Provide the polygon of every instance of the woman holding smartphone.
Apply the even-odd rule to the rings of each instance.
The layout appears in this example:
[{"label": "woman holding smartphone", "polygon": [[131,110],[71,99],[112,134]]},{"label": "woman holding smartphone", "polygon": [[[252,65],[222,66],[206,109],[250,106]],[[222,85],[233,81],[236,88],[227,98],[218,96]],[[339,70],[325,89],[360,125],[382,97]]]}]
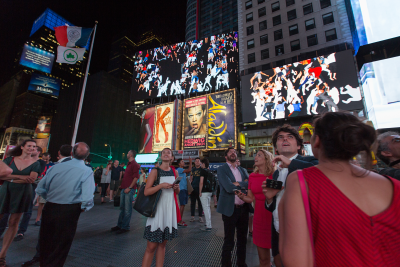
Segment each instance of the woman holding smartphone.
[{"label": "woman holding smartphone", "polygon": [[[159,168],[156,168],[151,171],[148,177],[144,192],[146,196],[154,194],[160,190],[162,190],[160,198],[157,204],[156,212],[154,218],[148,218],[144,234],[144,238],[148,240],[146,249],[142,263],[142,267],[147,267],[151,265],[155,251],[157,251],[156,256],[156,266],[161,267],[163,266],[165,255],[165,249],[167,241],[177,237],[178,235],[177,231],[178,227],[177,224],[180,220],[174,195],[179,193],[179,184],[174,184],[175,178],[175,173],[170,166],[171,159],[173,159],[172,150],[168,148],[164,148],[161,153],[162,163]],[[158,174],[160,177],[160,181],[158,185],[154,185],[157,179]]]},{"label": "woman holding smartphone", "polygon": [[266,199],[262,191],[262,183],[267,179],[272,179],[272,175],[274,171],[273,156],[271,153],[263,149],[262,149],[257,152],[255,157],[254,172],[250,174],[249,179],[247,196],[239,191],[237,191],[238,197],[247,203],[255,202],[255,208],[253,222],[253,242],[257,247],[260,265],[260,267],[265,267],[270,266],[271,233],[272,213],[268,211],[263,207]]}]

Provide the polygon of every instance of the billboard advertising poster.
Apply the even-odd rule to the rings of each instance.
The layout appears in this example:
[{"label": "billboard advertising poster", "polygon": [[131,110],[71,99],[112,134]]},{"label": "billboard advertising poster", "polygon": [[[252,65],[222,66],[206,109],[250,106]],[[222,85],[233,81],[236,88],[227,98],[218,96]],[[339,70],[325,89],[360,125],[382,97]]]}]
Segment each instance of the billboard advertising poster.
[{"label": "billboard advertising poster", "polygon": [[152,140],[153,134],[154,123],[155,107],[144,109],[141,119],[140,136],[139,153],[151,153],[153,144]]},{"label": "billboard advertising poster", "polygon": [[236,117],[235,90],[230,90],[222,92],[216,93],[208,95],[208,126],[207,149],[225,149],[228,147],[236,147],[237,138],[236,137]]},{"label": "billboard advertising poster", "polygon": [[19,64],[39,71],[47,73],[51,73],[52,68],[54,61],[55,55],[51,53],[41,49],[25,44],[22,53]]},{"label": "billboard advertising poster", "polygon": [[41,116],[40,118],[39,116],[37,127],[36,125],[35,133],[38,139],[39,138],[46,138],[49,136],[50,132],[52,117],[50,116]]},{"label": "billboard advertising poster", "polygon": [[253,122],[288,118],[318,114],[328,111],[351,110],[359,110],[363,108],[363,104],[353,57],[351,49],[342,52],[334,53],[274,68],[266,71],[262,71],[242,77],[242,89],[241,93],[243,122]]},{"label": "billboard advertising poster", "polygon": [[142,51],[139,51],[135,56],[133,75],[133,87],[132,100],[139,100],[166,96],[179,95],[189,96],[195,93],[208,93],[238,87],[238,60],[239,56],[238,47],[238,36],[236,31],[231,33],[213,36],[200,40],[189,41]]},{"label": "billboard advertising poster", "polygon": [[207,95],[202,97],[186,99],[184,103],[183,122],[183,149],[192,148],[200,149],[202,148],[206,148],[207,140]]},{"label": "billboard advertising poster", "polygon": [[59,95],[59,93],[61,85],[61,80],[54,78],[46,76],[33,73],[31,77],[30,83],[28,89],[28,90],[50,95],[57,96]]},{"label": "billboard advertising poster", "polygon": [[388,59],[367,63],[362,66],[360,73],[365,104],[366,106],[366,111],[368,119],[373,122],[374,127],[377,129],[400,127],[400,92],[398,89],[398,75],[400,72],[400,57],[394,57]]},{"label": "billboard advertising poster", "polygon": [[42,148],[42,153],[46,153],[47,151],[48,146],[49,142],[49,138],[42,138],[40,139],[33,139],[36,143],[37,146]]},{"label": "billboard advertising poster", "polygon": [[161,151],[165,148],[170,148],[171,150],[173,139],[173,132],[174,118],[173,114],[174,110],[174,102],[161,105],[157,105],[155,108],[154,120],[153,133],[153,146],[152,151],[155,152]]}]

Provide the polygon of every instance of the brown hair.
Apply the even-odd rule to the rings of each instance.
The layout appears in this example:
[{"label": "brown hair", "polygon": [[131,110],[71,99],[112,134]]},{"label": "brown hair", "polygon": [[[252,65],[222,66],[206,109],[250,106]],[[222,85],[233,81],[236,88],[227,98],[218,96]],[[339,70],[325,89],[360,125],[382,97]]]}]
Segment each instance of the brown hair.
[{"label": "brown hair", "polygon": [[298,150],[298,154],[301,154],[301,150],[303,149],[303,140],[300,136],[298,132],[295,128],[288,124],[284,124],[284,125],[277,128],[272,135],[272,142],[275,149],[276,149],[276,145],[278,136],[280,132],[285,132],[291,134],[296,138],[297,144],[301,148]]},{"label": "brown hair", "polygon": [[[270,152],[263,149],[261,149],[256,153],[261,152],[262,152],[266,161],[266,166],[265,171],[266,171],[265,175],[268,176],[272,174],[275,170],[274,163],[273,165],[272,159],[273,161],[273,156]],[[259,173],[259,170],[257,166],[254,166],[254,173]]]},{"label": "brown hair", "polygon": [[346,160],[350,160],[361,152],[366,152],[366,167],[370,169],[372,160],[371,152],[371,148],[376,139],[376,133],[373,127],[361,122],[358,118],[351,114],[342,112],[328,112],[314,120],[315,134],[320,138],[325,156],[329,159]]},{"label": "brown hair", "polygon": [[22,155],[22,151],[21,147],[24,147],[28,142],[32,142],[36,144],[36,141],[35,141],[31,139],[26,139],[28,140],[24,140],[22,143],[11,150],[10,149],[9,156],[14,157],[20,156]]}]

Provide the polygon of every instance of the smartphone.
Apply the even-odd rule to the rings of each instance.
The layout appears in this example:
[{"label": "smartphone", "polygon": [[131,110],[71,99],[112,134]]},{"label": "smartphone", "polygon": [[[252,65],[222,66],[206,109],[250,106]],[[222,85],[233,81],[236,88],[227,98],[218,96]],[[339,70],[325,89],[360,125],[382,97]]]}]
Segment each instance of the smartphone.
[{"label": "smartphone", "polygon": [[178,184],[179,184],[182,179],[182,177],[178,177],[173,183],[173,185]]},{"label": "smartphone", "polygon": [[283,182],[270,179],[267,179],[266,182],[266,187],[268,188],[281,190],[283,185]]}]

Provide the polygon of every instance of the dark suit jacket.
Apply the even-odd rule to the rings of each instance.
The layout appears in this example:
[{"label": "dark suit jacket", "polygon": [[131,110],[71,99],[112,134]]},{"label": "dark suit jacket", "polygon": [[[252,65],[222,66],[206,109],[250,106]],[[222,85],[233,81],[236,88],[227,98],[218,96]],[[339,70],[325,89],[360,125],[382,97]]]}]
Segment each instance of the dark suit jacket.
[{"label": "dark suit jacket", "polygon": [[[318,164],[318,160],[315,157],[311,156],[302,156],[298,155],[295,159],[292,160],[288,168],[288,175],[293,172],[297,170],[301,170]],[[265,202],[265,208],[271,212],[272,212],[277,208],[276,205],[276,195],[273,200],[273,201],[269,207],[268,208]],[[277,180],[279,176],[279,172],[280,171],[276,170],[273,175],[273,180]]]},{"label": "dark suit jacket", "polygon": [[[230,168],[226,162],[224,165],[220,166],[217,170],[217,175],[220,187],[220,193],[217,208],[217,212],[218,212],[229,217],[233,215],[234,209],[235,195],[233,191],[235,189],[238,187],[232,183],[237,181],[236,180]],[[242,177],[242,182],[239,183],[241,187],[248,188],[248,182],[244,182],[249,176],[247,171],[243,168],[239,166],[238,168],[240,173]]]}]

